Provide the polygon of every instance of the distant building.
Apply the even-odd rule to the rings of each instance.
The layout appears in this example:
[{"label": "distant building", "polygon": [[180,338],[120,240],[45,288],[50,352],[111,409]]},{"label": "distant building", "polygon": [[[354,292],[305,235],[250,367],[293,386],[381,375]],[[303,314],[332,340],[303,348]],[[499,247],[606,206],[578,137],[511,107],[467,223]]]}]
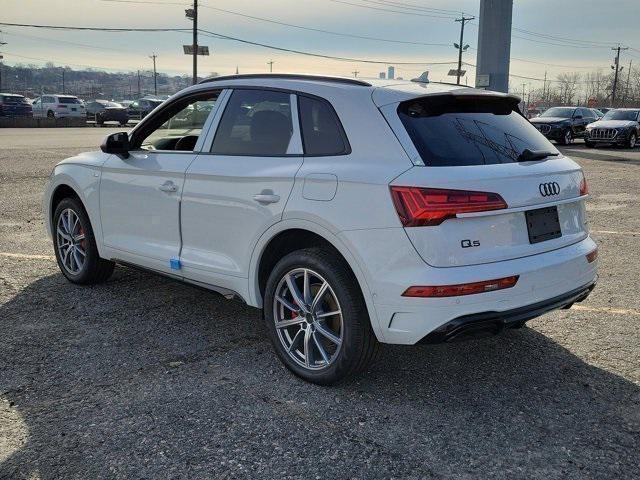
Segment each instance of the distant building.
[{"label": "distant building", "polygon": [[394,79],[395,77],[395,69],[393,66],[389,66],[388,68],[387,77],[389,79]]},{"label": "distant building", "polygon": [[386,77],[386,76],[385,72],[380,72],[379,74],[379,78],[381,79],[385,79]]}]

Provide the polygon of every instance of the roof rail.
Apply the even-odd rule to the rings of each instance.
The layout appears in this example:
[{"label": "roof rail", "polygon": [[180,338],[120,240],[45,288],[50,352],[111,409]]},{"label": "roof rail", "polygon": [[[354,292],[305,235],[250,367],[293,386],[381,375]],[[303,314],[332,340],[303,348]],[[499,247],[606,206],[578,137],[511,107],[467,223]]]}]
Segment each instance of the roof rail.
[{"label": "roof rail", "polygon": [[279,79],[302,80],[306,80],[339,83],[353,85],[370,87],[372,85],[366,81],[355,79],[340,77],[300,74],[265,74],[258,73],[254,74],[247,74],[229,75],[207,78],[197,83],[201,84],[229,80],[258,79],[262,78],[267,79]]}]

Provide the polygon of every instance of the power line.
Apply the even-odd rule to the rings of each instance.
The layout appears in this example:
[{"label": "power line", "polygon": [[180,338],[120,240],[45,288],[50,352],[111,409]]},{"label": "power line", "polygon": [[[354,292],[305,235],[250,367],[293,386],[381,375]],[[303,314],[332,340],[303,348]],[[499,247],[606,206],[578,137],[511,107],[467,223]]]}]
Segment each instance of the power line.
[{"label": "power line", "polygon": [[101,27],[88,27],[66,26],[44,25],[0,22],[0,25],[7,26],[37,28],[44,29],[65,30],[88,31],[120,32],[190,32],[192,29],[178,28],[123,28]]},{"label": "power line", "polygon": [[388,8],[377,7],[369,5],[364,5],[351,2],[343,0],[327,0],[331,2],[348,5],[367,9],[401,14],[413,16],[417,16],[424,17],[445,19],[449,20],[455,17],[451,15],[436,15],[396,10]]},{"label": "power line", "polygon": [[391,60],[381,60],[361,59],[328,55],[275,46],[258,42],[251,41],[235,37],[229,36],[206,30],[200,28],[200,32],[213,38],[217,38],[234,41],[280,51],[321,58],[360,63],[394,65],[449,65],[457,63],[455,62],[406,62]]}]

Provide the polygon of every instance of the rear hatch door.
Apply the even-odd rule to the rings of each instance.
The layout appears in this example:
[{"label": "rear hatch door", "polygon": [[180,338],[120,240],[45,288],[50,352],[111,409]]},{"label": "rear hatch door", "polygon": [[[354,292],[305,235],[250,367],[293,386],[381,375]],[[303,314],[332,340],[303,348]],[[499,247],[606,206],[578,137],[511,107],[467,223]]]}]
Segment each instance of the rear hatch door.
[{"label": "rear hatch door", "polygon": [[[406,217],[408,211],[416,212],[427,211],[440,202],[453,203],[456,213],[434,223],[405,225],[405,231],[418,252],[429,265],[447,267],[482,264],[534,255],[566,246],[584,239],[588,234],[584,201],[586,193],[582,170],[575,162],[564,156],[517,111],[517,98],[505,96],[483,96],[475,98],[467,93],[461,98],[455,95],[426,96],[410,100],[382,110],[385,116],[397,115],[401,122],[389,122],[392,128],[402,127],[412,143],[408,152],[412,157],[416,154],[424,165],[417,165],[394,180],[391,185],[392,195],[397,209]],[[455,205],[493,200],[492,209],[467,212]],[[505,202],[502,206],[495,206],[496,198]]]}]

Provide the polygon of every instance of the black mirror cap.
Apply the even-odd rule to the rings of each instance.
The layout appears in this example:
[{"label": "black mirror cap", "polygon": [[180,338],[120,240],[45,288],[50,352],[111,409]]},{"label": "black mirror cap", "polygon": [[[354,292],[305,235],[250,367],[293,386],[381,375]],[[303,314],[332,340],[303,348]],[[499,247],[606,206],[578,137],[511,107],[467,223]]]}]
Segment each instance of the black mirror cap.
[{"label": "black mirror cap", "polygon": [[120,155],[124,157],[124,158],[128,158],[129,154],[129,138],[127,132],[119,132],[108,135],[101,144],[101,149],[104,153]]}]

